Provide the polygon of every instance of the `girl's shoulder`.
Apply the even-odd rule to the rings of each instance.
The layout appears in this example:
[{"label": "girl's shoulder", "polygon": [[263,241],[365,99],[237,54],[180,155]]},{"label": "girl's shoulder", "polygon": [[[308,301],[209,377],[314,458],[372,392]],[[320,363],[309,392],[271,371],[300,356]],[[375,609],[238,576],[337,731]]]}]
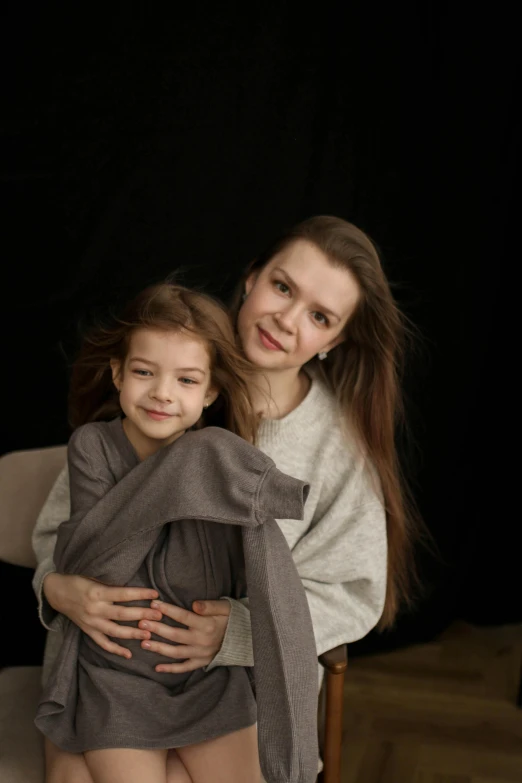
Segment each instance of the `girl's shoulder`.
[{"label": "girl's shoulder", "polygon": [[72,433],[68,446],[69,463],[77,457],[85,459],[93,466],[100,464],[114,464],[126,466],[134,466],[139,460],[123,429],[121,417],[118,417],[109,422],[101,421],[88,423],[80,426]]},{"label": "girl's shoulder", "polygon": [[121,428],[121,423],[118,418],[110,422],[90,422],[77,427],[72,434],[69,440],[69,449],[73,448],[81,450],[88,449],[105,444],[107,441],[114,440],[114,432],[119,424]]}]

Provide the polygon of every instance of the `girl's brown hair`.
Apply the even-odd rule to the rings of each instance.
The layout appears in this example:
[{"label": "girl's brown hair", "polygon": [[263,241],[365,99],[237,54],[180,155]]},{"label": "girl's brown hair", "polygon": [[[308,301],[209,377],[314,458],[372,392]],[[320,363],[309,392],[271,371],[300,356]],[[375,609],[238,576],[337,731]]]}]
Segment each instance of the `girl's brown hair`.
[{"label": "girl's brown hair", "polygon": [[379,625],[381,629],[392,626],[401,604],[412,602],[413,587],[419,585],[413,558],[413,544],[420,522],[401,470],[395,440],[398,426],[403,420],[403,405],[400,382],[405,344],[409,331],[406,320],[395,302],[381,265],[378,251],[367,235],[355,226],[339,218],[330,216],[316,216],[302,222],[280,237],[250,265],[232,303],[232,315],[237,319],[246,278],[253,272],[260,271],[277,255],[294,242],[303,240],[312,244],[322,252],[333,266],[350,270],[360,286],[360,300],[345,330],[345,340],[331,351],[323,362],[314,357],[308,364],[326,383],[338,400],[339,406],[379,476],[387,517],[388,559],[387,591],[384,609]]},{"label": "girl's brown hair", "polygon": [[249,390],[252,374],[251,366],[238,350],[233,329],[227,311],[211,297],[171,283],[161,283],[147,288],[128,304],[121,315],[105,325],[94,328],[87,335],[72,369],[69,397],[69,421],[74,428],[86,422],[110,419],[122,413],[118,393],[113,384],[110,360],[117,359],[123,364],[127,355],[133,331],[143,328],[189,333],[202,340],[209,351],[212,386],[220,392],[217,400],[204,412],[195,427],[221,426],[254,443],[258,419],[254,414]]}]

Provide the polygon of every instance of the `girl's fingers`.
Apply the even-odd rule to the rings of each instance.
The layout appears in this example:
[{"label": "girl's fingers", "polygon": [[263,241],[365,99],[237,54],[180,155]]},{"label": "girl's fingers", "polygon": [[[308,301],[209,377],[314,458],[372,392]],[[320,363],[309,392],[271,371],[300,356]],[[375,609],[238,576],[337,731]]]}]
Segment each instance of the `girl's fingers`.
[{"label": "girl's fingers", "polygon": [[208,665],[209,661],[206,659],[194,659],[192,658],[180,663],[168,664],[158,664],[155,668],[156,671],[162,673],[181,673],[193,671]]}]

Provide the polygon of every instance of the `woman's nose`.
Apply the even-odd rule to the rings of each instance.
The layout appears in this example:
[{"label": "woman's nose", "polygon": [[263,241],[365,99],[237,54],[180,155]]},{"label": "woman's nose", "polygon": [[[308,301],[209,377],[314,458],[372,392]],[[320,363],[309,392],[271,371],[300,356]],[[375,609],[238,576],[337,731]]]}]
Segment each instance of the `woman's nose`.
[{"label": "woman's nose", "polygon": [[296,307],[288,307],[275,315],[276,322],[281,329],[289,333],[294,333],[296,328],[298,314]]}]

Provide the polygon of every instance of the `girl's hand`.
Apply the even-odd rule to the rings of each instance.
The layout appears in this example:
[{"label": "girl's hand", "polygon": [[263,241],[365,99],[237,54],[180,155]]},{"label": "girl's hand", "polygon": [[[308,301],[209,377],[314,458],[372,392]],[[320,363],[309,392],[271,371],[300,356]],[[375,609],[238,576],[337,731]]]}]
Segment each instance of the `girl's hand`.
[{"label": "girl's hand", "polygon": [[44,579],[43,590],[49,603],[56,611],[65,615],[104,650],[126,658],[132,658],[131,652],[107,637],[113,637],[125,639],[150,639],[150,632],[134,627],[121,625],[114,621],[161,620],[161,611],[144,607],[131,607],[119,606],[115,602],[122,602],[153,599],[158,596],[157,591],[145,588],[119,587],[108,586],[81,576],[51,573]]},{"label": "girl's hand", "polygon": [[170,664],[160,664],[155,667],[155,671],[177,673],[188,672],[208,665],[220,650],[228,623],[230,612],[230,603],[224,599],[215,601],[197,601],[192,604],[193,612],[174,605],[153,601],[151,606],[159,608],[163,614],[187,627],[185,628],[172,627],[160,622],[140,621],[139,627],[177,644],[152,641],[143,641],[140,646],[165,656],[183,661]]}]

